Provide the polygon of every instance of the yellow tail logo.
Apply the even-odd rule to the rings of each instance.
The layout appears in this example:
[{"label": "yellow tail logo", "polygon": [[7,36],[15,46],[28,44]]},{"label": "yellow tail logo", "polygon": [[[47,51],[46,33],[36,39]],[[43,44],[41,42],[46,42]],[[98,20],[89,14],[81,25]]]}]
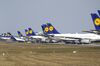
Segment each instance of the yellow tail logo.
[{"label": "yellow tail logo", "polygon": [[49,28],[47,27],[45,27],[44,31],[47,32],[49,31]]},{"label": "yellow tail logo", "polygon": [[96,26],[100,26],[100,18],[96,18],[94,21],[94,23]]},{"label": "yellow tail logo", "polygon": [[33,31],[31,30],[29,30],[29,32],[31,35]]},{"label": "yellow tail logo", "polygon": [[53,25],[52,27],[51,25],[49,28],[50,31],[53,31],[54,29]]},{"label": "yellow tail logo", "polygon": [[51,31],[55,30],[54,29],[54,27],[52,26],[48,27],[45,27],[44,31],[46,32]]},{"label": "yellow tail logo", "polygon": [[26,31],[26,35],[29,34],[29,31]]}]

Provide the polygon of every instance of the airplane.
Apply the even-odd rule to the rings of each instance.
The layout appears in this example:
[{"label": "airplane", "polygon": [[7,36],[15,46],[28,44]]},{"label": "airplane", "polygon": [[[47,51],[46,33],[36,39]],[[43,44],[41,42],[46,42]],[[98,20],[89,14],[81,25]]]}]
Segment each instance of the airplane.
[{"label": "airplane", "polygon": [[5,33],[4,33],[0,35],[0,39],[3,40],[7,40],[11,39],[11,34],[10,36],[9,32]]},{"label": "airplane", "polygon": [[2,34],[0,37],[1,40],[9,41],[7,40],[12,41],[24,42],[25,40],[21,38],[17,37],[19,36],[14,36],[9,32]]},{"label": "airplane", "polygon": [[90,43],[98,41],[100,41],[100,36],[96,34],[87,33],[85,34],[77,34],[79,33],[73,34],[69,33],[65,34],[62,34],[56,30],[56,28],[50,23],[46,23],[48,24],[42,24],[41,26],[44,34],[49,36],[50,38],[51,36],[51,39],[59,40],[60,41],[64,41],[66,43],[70,42],[73,43]]},{"label": "airplane", "polygon": [[29,30],[25,29],[26,36],[28,36],[30,41],[34,40],[33,41],[33,43],[35,39],[35,42],[40,43],[40,42],[44,43],[48,43],[49,41],[48,37],[46,37],[43,35],[36,35],[36,33],[30,28],[27,29]]},{"label": "airplane", "polygon": [[27,42],[28,42],[28,37],[23,35],[20,31],[17,31],[18,35],[18,38],[23,39]]},{"label": "airplane", "polygon": [[23,42],[27,42],[27,41],[26,37],[22,35],[20,31],[17,31],[18,35],[19,36],[13,36],[10,32],[4,33],[0,35],[0,40],[11,41]]},{"label": "airplane", "polygon": [[85,31],[82,32],[86,32],[90,33],[99,34],[100,36],[100,10],[98,10],[99,15],[98,15],[95,13],[91,13],[92,20],[95,27],[95,30]]},{"label": "airplane", "polygon": [[[9,33],[11,36],[11,40],[19,42],[27,42],[22,35],[19,36],[13,36],[9,31]],[[22,33],[20,31],[16,31],[18,32],[18,35]]]}]

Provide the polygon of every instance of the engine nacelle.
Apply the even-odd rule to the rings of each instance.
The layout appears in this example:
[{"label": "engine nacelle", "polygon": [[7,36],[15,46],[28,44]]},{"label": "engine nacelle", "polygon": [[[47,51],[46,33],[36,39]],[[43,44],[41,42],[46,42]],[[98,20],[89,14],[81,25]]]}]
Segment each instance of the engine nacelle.
[{"label": "engine nacelle", "polygon": [[83,39],[79,42],[81,43],[90,44],[91,42],[91,40],[89,39]]}]

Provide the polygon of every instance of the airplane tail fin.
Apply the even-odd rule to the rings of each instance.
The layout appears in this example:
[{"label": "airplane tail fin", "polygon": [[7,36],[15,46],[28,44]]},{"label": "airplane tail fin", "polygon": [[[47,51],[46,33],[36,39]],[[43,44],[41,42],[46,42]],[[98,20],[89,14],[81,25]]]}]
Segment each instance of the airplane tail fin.
[{"label": "airplane tail fin", "polygon": [[49,29],[50,33],[55,34],[60,34],[57,30],[51,23],[47,23],[47,25]]},{"label": "airplane tail fin", "polygon": [[100,10],[98,10],[99,15],[100,17]]},{"label": "airplane tail fin", "polygon": [[92,12],[91,16],[96,30],[100,30],[100,18],[97,14],[93,13]]},{"label": "airplane tail fin", "polygon": [[32,36],[36,35],[34,31],[30,28],[29,29],[28,27],[30,36]]},{"label": "airplane tail fin", "polygon": [[44,34],[50,34],[50,32],[48,26],[46,24],[42,24],[41,26]]},{"label": "airplane tail fin", "polygon": [[45,34],[60,34],[52,25],[51,23],[46,23],[48,24],[42,24],[41,26],[44,33]]},{"label": "airplane tail fin", "polygon": [[25,31],[26,36],[30,36],[29,32],[26,28]]},{"label": "airplane tail fin", "polygon": [[27,29],[29,30],[25,29],[25,32],[26,36],[32,36],[36,35],[34,31],[30,28]]},{"label": "airplane tail fin", "polygon": [[21,32],[19,31],[17,31],[19,37],[22,37],[23,36]]}]

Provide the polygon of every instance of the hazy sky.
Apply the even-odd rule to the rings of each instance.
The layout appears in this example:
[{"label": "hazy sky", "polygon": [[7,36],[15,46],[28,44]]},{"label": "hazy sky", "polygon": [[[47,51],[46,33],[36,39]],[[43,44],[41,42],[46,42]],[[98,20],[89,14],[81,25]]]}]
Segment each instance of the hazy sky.
[{"label": "hazy sky", "polygon": [[41,27],[40,25],[44,23],[50,22],[57,28],[59,32],[64,33],[72,33],[81,32],[83,30],[87,30],[94,29],[94,28],[90,14],[91,13],[97,13],[97,9],[98,11],[100,8],[100,0],[0,0],[0,33],[7,32],[9,31],[10,32],[13,34],[17,34],[16,31],[19,30],[24,33],[24,29],[30,27],[32,27],[33,28],[35,32],[42,31]]}]

